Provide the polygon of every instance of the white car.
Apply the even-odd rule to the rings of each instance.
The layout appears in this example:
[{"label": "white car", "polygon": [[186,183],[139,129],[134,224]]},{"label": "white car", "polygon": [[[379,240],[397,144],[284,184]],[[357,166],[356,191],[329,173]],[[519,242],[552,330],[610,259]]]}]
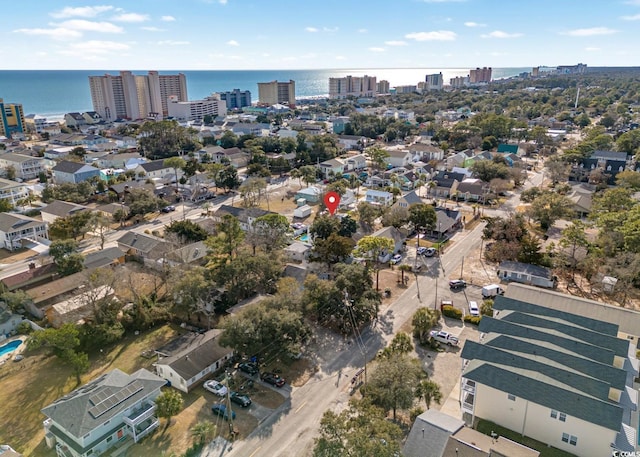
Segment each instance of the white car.
[{"label": "white car", "polygon": [[402,255],[399,254],[395,254],[390,261],[390,264],[393,265],[398,264],[402,259]]},{"label": "white car", "polygon": [[476,301],[469,301],[468,308],[469,306],[469,313],[470,315],[475,317],[480,316],[480,311],[478,305]]},{"label": "white car", "polygon": [[203,385],[204,389],[215,394],[216,395],[221,397],[227,395],[228,388],[218,381],[214,380],[208,380]]}]

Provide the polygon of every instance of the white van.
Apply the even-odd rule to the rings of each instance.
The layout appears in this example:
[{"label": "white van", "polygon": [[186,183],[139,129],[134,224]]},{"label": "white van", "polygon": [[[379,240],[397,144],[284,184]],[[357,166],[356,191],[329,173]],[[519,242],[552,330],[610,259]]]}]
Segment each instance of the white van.
[{"label": "white van", "polygon": [[473,301],[469,301],[468,308],[469,306],[469,313],[470,315],[475,317],[480,316],[480,310],[478,306],[477,302]]},{"label": "white van", "polygon": [[489,284],[491,285],[487,285],[482,288],[482,294],[483,298],[492,298],[498,295],[502,295],[506,292],[499,285],[495,284]]}]

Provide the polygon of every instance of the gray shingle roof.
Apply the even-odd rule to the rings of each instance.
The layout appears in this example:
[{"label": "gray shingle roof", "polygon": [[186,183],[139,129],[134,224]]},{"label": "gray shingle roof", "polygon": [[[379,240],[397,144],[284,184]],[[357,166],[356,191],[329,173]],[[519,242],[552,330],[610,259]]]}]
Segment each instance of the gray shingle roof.
[{"label": "gray shingle roof", "polygon": [[57,200],[55,200],[40,211],[60,217],[65,217],[81,211],[88,210],[88,208],[84,206],[68,202]]},{"label": "gray shingle roof", "polygon": [[546,379],[537,379],[532,376],[536,374],[522,370],[517,370],[480,361],[471,361],[463,373],[464,377],[493,388],[516,396],[549,408],[564,412],[569,415],[617,432],[620,430],[623,413],[623,408],[611,402],[603,401],[584,394],[575,389],[563,388],[563,386],[551,383]]},{"label": "gray shingle roof", "polygon": [[130,248],[134,248],[139,251],[143,253],[148,253],[153,249],[160,244],[164,243],[163,240],[148,236],[147,235],[129,231],[116,241],[126,247]]},{"label": "gray shingle roof", "polygon": [[420,203],[422,203],[422,199],[417,195],[415,191],[411,191],[399,199],[405,201],[410,205]]},{"label": "gray shingle roof", "polygon": [[551,270],[547,268],[541,266],[518,262],[512,261],[502,261],[499,266],[499,270],[503,270],[522,273],[547,279],[551,280],[553,276]]},{"label": "gray shingle roof", "polygon": [[[42,409],[42,413],[56,422],[70,435],[80,439],[86,434],[103,424],[108,420],[134,405],[164,385],[166,381],[145,369],[141,369],[130,375],[114,368],[114,370],[97,378],[75,390]],[[94,405],[91,399],[96,399],[95,395],[113,393],[135,381],[141,384],[142,389],[113,407],[98,417],[94,417],[89,411]]]},{"label": "gray shingle roof", "polygon": [[453,417],[434,409],[430,409],[418,416],[415,421],[408,436],[402,451],[402,455],[406,457],[440,457],[443,453],[450,436],[464,426],[464,421]]},{"label": "gray shingle roof", "polygon": [[138,165],[146,172],[150,172],[171,168],[164,165],[164,160],[154,160],[156,161],[152,161]]},{"label": "gray shingle roof", "polygon": [[61,161],[52,168],[52,171],[57,172],[55,171],[66,173],[70,173],[72,174],[77,172],[87,164],[82,163],[67,161]]},{"label": "gray shingle roof", "polygon": [[11,213],[6,213],[2,212],[4,213],[0,213],[0,231],[7,233],[9,233],[18,229],[23,229],[41,226],[45,223],[23,215]]},{"label": "gray shingle roof", "polygon": [[87,254],[84,259],[84,267],[87,269],[97,268],[107,266],[112,264],[115,260],[121,258],[126,254],[122,250],[117,247],[111,247],[105,249]]}]

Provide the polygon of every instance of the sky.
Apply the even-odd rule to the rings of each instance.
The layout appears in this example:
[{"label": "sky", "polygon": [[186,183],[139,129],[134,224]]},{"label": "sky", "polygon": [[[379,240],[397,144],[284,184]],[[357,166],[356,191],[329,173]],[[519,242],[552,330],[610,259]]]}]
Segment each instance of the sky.
[{"label": "sky", "polygon": [[11,8],[3,8],[0,36],[0,69],[202,70],[388,68],[451,68],[552,66],[585,63],[591,66],[640,66],[640,0],[257,0],[171,0],[53,1],[28,0],[11,2]]}]

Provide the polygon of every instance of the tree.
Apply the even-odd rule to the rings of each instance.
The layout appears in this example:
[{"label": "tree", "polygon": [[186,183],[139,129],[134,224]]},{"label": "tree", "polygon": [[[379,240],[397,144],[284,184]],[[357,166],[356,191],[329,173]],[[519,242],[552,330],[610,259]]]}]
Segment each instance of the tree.
[{"label": "tree", "polygon": [[332,265],[342,261],[348,257],[353,250],[355,243],[351,238],[341,236],[336,233],[332,233],[328,238],[315,238],[311,253],[310,260],[324,263],[327,265],[327,269],[331,270]]},{"label": "tree", "polygon": [[413,334],[421,344],[426,344],[430,339],[429,333],[431,330],[437,323],[439,319],[439,311],[424,307],[420,307],[414,314],[412,318]]},{"label": "tree", "polygon": [[188,163],[181,157],[169,157],[162,162],[165,167],[173,168],[174,172],[174,176],[176,187],[178,183],[178,169],[184,169]]},{"label": "tree", "polygon": [[376,290],[379,290],[379,281],[380,257],[389,253],[392,253],[394,249],[394,244],[392,240],[388,238],[369,236],[365,236],[358,241],[356,248],[356,255],[367,259],[369,265],[373,264],[376,275]]},{"label": "tree", "polygon": [[565,182],[569,174],[570,165],[559,158],[553,157],[546,161],[545,166],[547,170],[549,177],[554,185],[560,182]]},{"label": "tree", "polygon": [[170,424],[171,418],[179,413],[183,406],[184,400],[181,393],[175,389],[170,388],[163,391],[154,401],[156,405],[156,412],[159,417],[167,419],[165,430]]},{"label": "tree", "polygon": [[171,233],[176,234],[182,244],[184,244],[206,240],[209,235],[207,231],[195,222],[188,220],[175,220],[165,227],[165,233]]},{"label": "tree", "polygon": [[25,207],[27,206],[31,208],[33,204],[37,199],[34,193],[30,190],[29,189],[26,196],[16,201],[16,205],[18,206]]},{"label": "tree", "polygon": [[52,242],[49,248],[49,253],[57,267],[57,270],[63,277],[80,271],[84,268],[84,258],[76,252],[77,248],[77,243],[73,240],[58,240]]},{"label": "tree", "polygon": [[88,357],[86,353],[78,352],[77,350],[80,344],[79,331],[75,324],[67,323],[58,328],[49,328],[34,332],[27,341],[27,346],[29,350],[33,350],[44,347],[50,350],[53,354],[64,362],[70,365],[74,371],[78,384],[80,383],[80,374],[86,371],[89,367]]},{"label": "tree", "polygon": [[433,206],[422,203],[418,203],[410,206],[409,211],[409,221],[413,223],[418,233],[418,245],[419,243],[419,235],[422,230],[434,230],[437,219],[437,215]]},{"label": "tree", "polygon": [[5,175],[6,179],[11,180],[15,180],[17,172],[16,171],[15,167],[11,165],[5,167]]},{"label": "tree", "polygon": [[366,395],[370,396],[372,403],[386,410],[392,410],[393,414],[393,419],[396,420],[396,414],[398,409],[407,409],[412,406],[416,387],[425,374],[420,366],[420,360],[411,357],[397,354],[393,357],[387,357],[381,358],[377,367],[371,376],[366,391]]},{"label": "tree", "polygon": [[570,266],[572,274],[572,279],[575,283],[575,272],[578,264],[577,253],[580,248],[585,248],[589,245],[589,241],[587,240],[585,232],[586,226],[582,221],[577,220],[562,230],[562,237],[560,241],[561,246],[566,249],[566,258]]},{"label": "tree", "polygon": [[226,130],[220,139],[220,146],[225,149],[227,149],[238,146],[237,145],[238,139],[237,135],[232,132],[231,130]]},{"label": "tree", "polygon": [[339,232],[340,228],[340,220],[336,217],[325,215],[321,215],[317,216],[309,229],[309,233],[311,234],[313,239],[326,239],[332,234]]},{"label": "tree", "polygon": [[469,169],[473,172],[474,176],[483,181],[488,182],[496,178],[505,179],[509,179],[509,169],[507,165],[488,160],[480,160],[474,162]]},{"label": "tree", "polygon": [[617,138],[616,143],[616,149],[619,151],[623,151],[630,155],[637,155],[638,151],[640,147],[640,129],[635,129],[624,133]]},{"label": "tree", "polygon": [[176,308],[187,314],[187,319],[191,319],[191,312],[203,311],[207,314],[210,308],[207,302],[209,297],[212,284],[207,277],[207,272],[205,268],[196,266],[185,270],[181,269],[174,269],[167,282],[170,288]]},{"label": "tree", "polygon": [[388,356],[396,356],[398,355],[403,356],[408,354],[412,352],[414,348],[411,338],[409,335],[403,332],[398,332],[394,337],[385,350],[389,349],[388,350]]},{"label": "tree", "polygon": [[389,152],[377,146],[369,148],[366,150],[375,169],[382,170],[386,169],[387,164],[390,156]]},{"label": "tree", "polygon": [[309,186],[311,184],[316,182],[316,178],[317,170],[315,166],[311,165],[304,165],[299,170],[301,175],[301,179]]},{"label": "tree", "polygon": [[409,220],[409,211],[406,207],[394,205],[385,210],[382,216],[382,225],[386,227],[391,226],[397,228],[404,226]]},{"label": "tree", "polygon": [[202,146],[197,142],[195,130],[180,126],[176,120],[164,120],[162,121],[145,122],[139,129],[139,143],[145,155],[153,159],[163,159],[178,155],[183,152],[193,151],[198,149]]},{"label": "tree", "polygon": [[640,172],[635,171],[631,170],[624,170],[616,175],[616,184],[619,186],[631,189],[636,190],[640,189]]},{"label": "tree", "polygon": [[241,193],[241,197],[243,198],[243,205],[247,208],[255,207],[259,206],[262,197],[267,188],[267,183],[265,178],[249,177],[240,185],[239,189]]},{"label": "tree", "polygon": [[100,240],[100,250],[104,249],[104,245],[106,240],[106,233],[111,230],[111,221],[107,216],[100,212],[93,212],[90,219],[88,223],[89,230],[98,236]]},{"label": "tree", "polygon": [[3,292],[0,296],[0,300],[4,302],[13,313],[17,313],[24,309],[24,305],[30,300],[30,296],[22,290],[16,290],[14,291],[7,291]]},{"label": "tree", "polygon": [[1,199],[0,202],[0,212],[9,212],[13,210],[14,208],[10,201],[7,199]]},{"label": "tree", "polygon": [[54,222],[50,224],[49,231],[52,238],[57,239],[75,239],[82,235],[83,237],[90,230],[91,226],[92,213],[89,211],[81,211],[68,216],[57,218]]},{"label": "tree", "polygon": [[424,379],[419,382],[416,388],[415,393],[416,398],[420,399],[424,399],[426,404],[427,409],[430,409],[431,403],[435,401],[438,404],[440,404],[443,396],[440,390],[440,386],[435,382],[428,379]]},{"label": "tree", "polygon": [[571,217],[573,214],[573,202],[567,197],[554,192],[546,191],[534,199],[527,211],[531,218],[540,223],[541,228],[545,230],[549,228],[557,220],[566,217]]},{"label": "tree", "polygon": [[240,181],[238,177],[236,168],[230,165],[229,165],[224,168],[218,172],[216,180],[216,186],[222,186],[226,193],[232,190],[238,188],[240,185]]},{"label": "tree", "polygon": [[340,228],[337,234],[344,237],[350,237],[357,232],[357,224],[355,220],[349,215],[344,215],[340,220]]},{"label": "tree", "polygon": [[217,428],[215,424],[210,421],[206,420],[202,420],[193,426],[190,431],[195,443],[198,445],[204,445],[208,441],[214,437]]},{"label": "tree", "polygon": [[319,437],[315,439],[315,444],[313,452],[313,457],[332,457],[336,456],[355,457],[363,456],[392,457],[400,455],[401,447],[401,440],[404,434],[400,427],[396,424],[387,420],[386,413],[383,409],[373,405],[367,398],[359,400],[350,400],[348,408],[337,414],[331,410],[327,410],[321,419]]},{"label": "tree", "polygon": [[166,204],[163,199],[157,198],[151,191],[144,189],[132,189],[127,195],[126,199],[129,209],[128,217],[135,216],[142,216],[148,213],[154,212]]},{"label": "tree", "polygon": [[249,237],[252,239],[252,244],[262,247],[265,252],[270,253],[285,246],[288,238],[289,226],[289,222],[285,216],[278,214],[272,213],[256,218],[251,228]]},{"label": "tree", "polygon": [[232,260],[237,254],[237,250],[242,243],[245,237],[245,232],[243,231],[237,218],[231,215],[227,214],[222,217],[221,221],[217,227],[218,235],[208,238],[205,243],[210,248],[214,256],[222,256]]},{"label": "tree", "polygon": [[371,232],[373,228],[374,221],[380,215],[380,211],[379,207],[377,207],[367,202],[362,201],[358,204],[357,208],[358,220],[362,229],[367,232]]},{"label": "tree", "polygon": [[299,181],[299,187],[301,190],[302,186],[302,181],[301,183],[302,178],[302,174],[300,170],[298,169],[293,169],[292,171],[291,169],[290,175],[292,179],[298,179]]},{"label": "tree", "polygon": [[207,265],[211,277],[218,286],[226,289],[226,295],[229,303],[233,303],[256,294],[256,293],[273,294],[278,280],[282,276],[283,266],[279,257],[273,254],[257,253],[253,256],[245,255],[237,256],[233,258],[228,257],[211,262]]}]

